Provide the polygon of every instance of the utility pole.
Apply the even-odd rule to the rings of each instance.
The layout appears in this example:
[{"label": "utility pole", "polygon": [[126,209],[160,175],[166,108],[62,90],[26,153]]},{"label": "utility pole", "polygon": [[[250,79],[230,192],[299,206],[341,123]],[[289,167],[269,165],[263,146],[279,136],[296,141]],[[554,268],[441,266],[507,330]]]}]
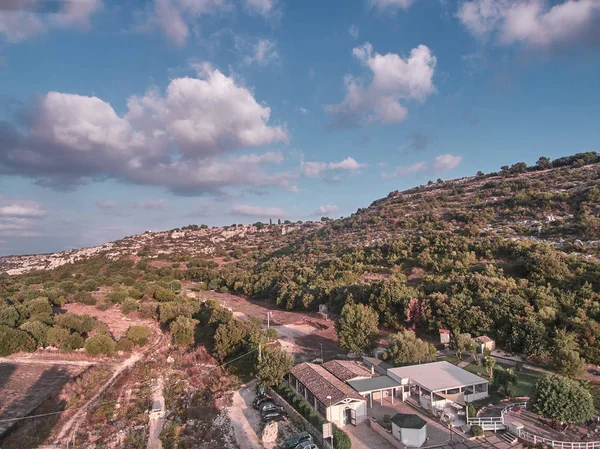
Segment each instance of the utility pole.
[{"label": "utility pole", "polygon": [[270,321],[271,311],[267,311],[267,327],[269,330],[270,326]]},{"label": "utility pole", "polygon": [[323,350],[322,343],[319,343],[320,347],[321,359],[322,362],[324,362],[323,355]]},{"label": "utility pole", "polygon": [[333,449],[334,445],[333,428],[333,424],[331,419],[332,415],[331,404],[332,397],[329,395],[328,394],[327,399],[329,399],[329,411],[328,416],[329,414],[329,420],[332,424],[331,429],[331,446]]}]

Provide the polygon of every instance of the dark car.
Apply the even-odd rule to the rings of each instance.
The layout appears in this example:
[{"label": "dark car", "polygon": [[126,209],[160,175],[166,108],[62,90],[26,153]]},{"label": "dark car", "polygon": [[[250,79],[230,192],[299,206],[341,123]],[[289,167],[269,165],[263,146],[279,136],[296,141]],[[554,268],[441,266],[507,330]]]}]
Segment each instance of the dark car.
[{"label": "dark car", "polygon": [[258,409],[259,409],[260,405],[265,402],[272,402],[272,400],[269,396],[265,395],[261,395],[259,396],[258,396],[254,399],[252,404],[253,408]]},{"label": "dark car", "polygon": [[318,447],[311,441],[306,441],[297,445],[294,449],[318,449]]},{"label": "dark car", "polygon": [[283,408],[279,406],[272,402],[264,402],[260,405],[259,409],[262,415],[263,414],[264,414],[271,411],[283,411]]},{"label": "dark car", "polygon": [[273,411],[262,415],[262,419],[264,422],[277,421],[285,421],[288,419],[288,415],[286,412],[280,411]]},{"label": "dark car", "polygon": [[309,441],[313,441],[312,435],[307,432],[302,432],[287,440],[283,443],[283,449],[293,449],[301,443]]}]

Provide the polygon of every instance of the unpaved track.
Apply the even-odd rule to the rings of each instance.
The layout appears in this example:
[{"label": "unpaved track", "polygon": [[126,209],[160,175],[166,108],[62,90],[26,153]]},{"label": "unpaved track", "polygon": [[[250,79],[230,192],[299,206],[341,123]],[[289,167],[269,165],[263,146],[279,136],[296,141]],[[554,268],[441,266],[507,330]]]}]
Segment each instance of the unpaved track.
[{"label": "unpaved track", "polygon": [[[141,352],[135,353],[118,365],[112,376],[86,404],[77,410],[73,416],[65,423],[58,434],[54,439],[54,444],[60,444],[64,442],[68,447],[68,441],[73,440],[78,428],[84,420],[89,409],[107,389],[111,387],[120,374],[128,368],[132,367],[147,353],[152,350],[157,350],[159,347],[167,342],[166,338],[159,329],[155,327],[157,337],[152,344]],[[70,433],[67,439],[67,436]]]},{"label": "unpaved track", "polygon": [[77,366],[86,367],[97,364],[94,362],[86,361],[68,360],[50,359],[46,359],[32,358],[33,354],[28,356],[10,357],[0,357],[0,363],[17,364],[45,365],[73,365]]},{"label": "unpaved track", "polygon": [[[163,428],[165,420],[164,416],[165,414],[165,401],[163,393],[164,385],[164,380],[162,376],[160,376],[153,388],[153,410],[150,414],[149,419],[149,437],[147,445],[147,449],[162,449],[162,444],[159,438]],[[161,404],[159,410],[154,410],[155,405]]]},{"label": "unpaved track", "polygon": [[261,449],[264,447],[259,443],[259,438],[253,427],[258,428],[258,422],[260,419],[257,412],[251,406],[253,396],[253,392],[255,388],[255,381],[253,381],[234,393],[232,399],[232,404],[227,411],[234,430],[235,438],[241,449]]}]

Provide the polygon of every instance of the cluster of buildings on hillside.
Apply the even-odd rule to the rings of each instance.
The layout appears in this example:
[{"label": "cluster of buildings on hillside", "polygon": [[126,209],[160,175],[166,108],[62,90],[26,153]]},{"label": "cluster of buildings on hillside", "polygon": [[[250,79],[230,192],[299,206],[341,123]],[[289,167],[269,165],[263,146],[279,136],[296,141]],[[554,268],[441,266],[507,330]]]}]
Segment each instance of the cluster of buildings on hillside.
[{"label": "cluster of buildings on hillside", "polygon": [[[303,363],[295,366],[290,372],[287,380],[290,387],[310,405],[323,418],[339,426],[360,424],[368,418],[368,409],[379,406],[390,406],[411,399],[427,410],[431,410],[456,425],[465,424],[465,407],[467,402],[471,402],[488,397],[488,384],[487,380],[445,361],[428,363],[395,368],[376,358],[365,357],[361,362],[348,360],[333,360],[323,364]],[[416,443],[424,434],[424,425],[420,427],[422,419],[399,413],[392,418],[392,435],[405,435],[414,433],[413,445],[420,446]],[[409,428],[403,433],[399,425],[408,425],[419,428]]]}]

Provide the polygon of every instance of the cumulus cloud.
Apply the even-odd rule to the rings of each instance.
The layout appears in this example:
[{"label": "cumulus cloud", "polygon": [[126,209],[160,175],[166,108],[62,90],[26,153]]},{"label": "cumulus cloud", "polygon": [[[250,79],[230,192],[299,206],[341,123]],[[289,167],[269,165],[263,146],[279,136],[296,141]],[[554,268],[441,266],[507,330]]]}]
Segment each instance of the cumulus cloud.
[{"label": "cumulus cloud", "polygon": [[341,161],[328,163],[322,162],[301,161],[301,171],[304,176],[314,178],[321,176],[328,172],[336,172],[345,171],[353,173],[367,166],[366,164],[361,164],[351,157],[347,157]]},{"label": "cumulus cloud", "polygon": [[334,105],[328,105],[325,110],[333,117],[335,126],[346,127],[369,124],[373,122],[379,122],[385,124],[398,123],[403,121],[408,113],[407,108],[399,101],[412,100],[423,101],[435,91],[433,80],[436,63],[436,59],[427,46],[421,45],[411,50],[409,57],[404,58],[394,53],[385,54],[373,53],[372,44],[367,43],[353,49],[353,54],[363,65],[371,70],[373,76],[371,82],[365,86],[357,79],[349,75],[345,77],[346,96],[342,103]]},{"label": "cumulus cloud", "polygon": [[373,7],[381,11],[388,10],[406,9],[413,4],[415,0],[368,0],[368,4]]},{"label": "cumulus cloud", "polygon": [[[0,33],[8,42],[15,43],[20,42],[54,28],[72,28],[87,29],[90,25],[90,17],[102,8],[102,0],[67,0],[59,2],[47,2],[43,0],[5,0],[0,7]],[[59,7],[54,8],[54,4]]]},{"label": "cumulus cloud", "polygon": [[258,217],[269,218],[281,218],[289,216],[287,212],[280,208],[272,207],[266,207],[246,205],[234,205],[231,210],[231,214],[237,215]]},{"label": "cumulus cloud", "polygon": [[[276,42],[268,39],[259,39],[249,50],[249,54],[243,58],[243,63],[246,65],[256,64],[263,67],[274,63],[279,63],[279,56]],[[248,43],[240,39],[236,39],[236,49],[243,51],[247,51]]]},{"label": "cumulus cloud", "polygon": [[322,205],[312,214],[315,215],[326,216],[337,212],[339,208],[335,205]]},{"label": "cumulus cloud", "polygon": [[3,151],[0,155],[0,173],[27,175],[42,183],[56,186],[77,185],[97,179],[115,178],[140,184],[163,185],[179,193],[203,193],[234,185],[288,185],[291,175],[287,173],[264,173],[263,165],[282,163],[282,155],[274,152],[224,156],[237,150],[288,141],[285,127],[269,125],[270,107],[258,103],[249,89],[205,63],[199,68],[198,77],[173,78],[163,96],[157,89],[150,89],[144,96],[128,98],[128,113],[119,116],[110,104],[98,98],[57,92],[51,92],[33,102],[29,115],[27,132],[5,124],[0,126],[0,138],[3,142]]},{"label": "cumulus cloud", "polygon": [[135,204],[136,209],[144,209],[148,210],[155,209],[163,209],[166,205],[166,203],[164,199],[159,199],[155,200],[149,199],[147,199],[143,201]]},{"label": "cumulus cloud", "polygon": [[277,4],[279,0],[245,0],[245,4],[247,8],[251,11],[261,15],[265,17],[269,17],[273,14],[276,9]]},{"label": "cumulus cloud", "polygon": [[446,154],[437,156],[433,162],[429,164],[423,161],[407,166],[397,166],[394,172],[390,173],[381,173],[380,177],[383,179],[389,179],[410,174],[422,173],[435,174],[450,170],[458,166],[462,160],[462,156],[455,156],[451,154]]},{"label": "cumulus cloud", "polygon": [[531,47],[542,48],[557,46],[568,46],[589,38],[598,37],[597,30],[600,25],[600,0],[568,0],[552,5],[543,0],[472,0],[462,4],[458,12],[458,17],[468,31],[476,37],[485,41],[493,39],[502,44],[508,45],[519,42]]},{"label": "cumulus cloud", "polygon": [[12,199],[0,197],[0,236],[7,237],[31,237],[39,235],[38,226],[39,220],[46,216],[47,212],[43,206],[35,201]]}]

